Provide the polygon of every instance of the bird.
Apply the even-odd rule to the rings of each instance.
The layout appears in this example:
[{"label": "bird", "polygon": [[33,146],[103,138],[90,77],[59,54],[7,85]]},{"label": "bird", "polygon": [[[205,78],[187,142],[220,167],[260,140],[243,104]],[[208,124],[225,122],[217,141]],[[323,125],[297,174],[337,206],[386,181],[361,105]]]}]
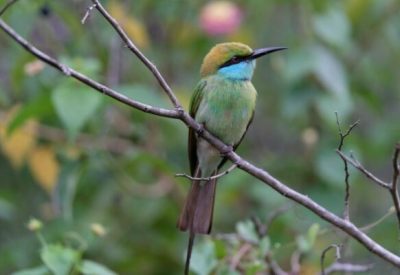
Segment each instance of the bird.
[{"label": "bird", "polygon": [[[256,104],[257,92],[251,81],[256,65],[256,59],[274,52],[286,49],[286,47],[269,47],[252,50],[249,46],[239,42],[227,42],[217,44],[207,53],[203,60],[200,71],[201,78],[196,87],[191,99],[189,113],[201,126],[234,150],[239,146],[253,119]],[[212,225],[217,178],[207,179],[217,174],[219,170],[227,160],[221,153],[205,140],[196,134],[195,130],[189,128],[188,141],[188,152],[191,176],[194,178],[178,221],[178,228],[182,231],[189,231],[189,239],[185,267],[185,274],[189,274],[189,267],[195,234],[210,234]]]}]

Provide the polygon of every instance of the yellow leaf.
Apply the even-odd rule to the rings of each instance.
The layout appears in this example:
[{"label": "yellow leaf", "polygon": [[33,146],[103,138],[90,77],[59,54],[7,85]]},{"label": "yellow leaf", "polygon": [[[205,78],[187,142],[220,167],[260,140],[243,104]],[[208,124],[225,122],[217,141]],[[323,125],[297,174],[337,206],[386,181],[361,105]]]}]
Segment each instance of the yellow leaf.
[{"label": "yellow leaf", "polygon": [[319,274],[319,270],[320,268],[321,267],[317,266],[307,263],[301,265],[300,275],[310,275]]},{"label": "yellow leaf", "polygon": [[31,76],[37,75],[39,73],[45,68],[45,63],[39,60],[34,60],[34,61],[27,63],[24,66],[24,71],[26,75]]},{"label": "yellow leaf", "polygon": [[149,38],[146,30],[143,24],[131,15],[127,15],[125,10],[123,6],[117,1],[111,1],[108,7],[111,15],[116,19],[132,40],[138,47],[142,48],[146,48],[149,44]]},{"label": "yellow leaf", "polygon": [[50,193],[52,192],[56,184],[58,178],[59,170],[59,164],[56,158],[54,151],[51,147],[47,146],[38,146],[31,152],[29,160],[29,166],[32,173],[35,179],[40,185],[45,190]]},{"label": "yellow leaf", "polygon": [[191,91],[187,92],[189,91],[185,88],[181,87],[173,87],[173,89],[178,99],[182,105],[184,109],[188,110],[189,109],[190,101]]},{"label": "yellow leaf", "polygon": [[29,120],[22,126],[17,129],[9,136],[6,133],[7,125],[16,109],[14,108],[2,119],[0,119],[0,142],[1,148],[4,154],[10,161],[14,168],[20,168],[24,162],[27,157],[29,153],[36,144],[37,126],[37,122],[34,120]]}]

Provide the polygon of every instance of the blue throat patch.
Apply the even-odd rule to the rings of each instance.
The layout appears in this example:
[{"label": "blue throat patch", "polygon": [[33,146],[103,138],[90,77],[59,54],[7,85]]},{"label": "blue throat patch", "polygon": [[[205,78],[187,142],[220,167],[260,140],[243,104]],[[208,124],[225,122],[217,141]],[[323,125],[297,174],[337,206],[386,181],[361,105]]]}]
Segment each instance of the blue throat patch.
[{"label": "blue throat patch", "polygon": [[234,80],[250,80],[252,77],[255,67],[255,61],[253,60],[251,61],[245,61],[225,67],[223,67],[218,70],[218,74],[226,78]]}]

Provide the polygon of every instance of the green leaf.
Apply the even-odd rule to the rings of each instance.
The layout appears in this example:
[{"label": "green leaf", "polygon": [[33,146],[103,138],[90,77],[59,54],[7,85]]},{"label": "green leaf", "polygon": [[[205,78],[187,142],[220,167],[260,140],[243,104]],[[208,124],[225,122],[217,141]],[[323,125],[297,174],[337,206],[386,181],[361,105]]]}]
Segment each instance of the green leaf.
[{"label": "green leaf", "polygon": [[258,243],[259,239],[256,231],[255,226],[253,222],[249,220],[241,222],[239,222],[237,223],[236,228],[237,231],[241,238],[242,238],[247,241],[253,242],[254,243]]},{"label": "green leaf", "polygon": [[14,216],[17,209],[15,208],[18,208],[17,205],[10,201],[6,199],[4,199],[0,197],[0,220],[12,220],[13,214]]},{"label": "green leaf", "polygon": [[63,123],[67,129],[70,138],[73,139],[85,124],[95,113],[102,101],[103,97],[102,95],[85,86],[79,86],[74,83],[63,83],[56,88],[53,94],[52,99],[57,113]]},{"label": "green leaf", "polygon": [[96,262],[88,260],[84,260],[80,268],[80,272],[82,272],[82,274],[89,275],[115,275],[118,273],[116,273],[104,266]]},{"label": "green leaf", "polygon": [[214,242],[216,257],[218,259],[222,259],[226,256],[228,252],[227,250],[226,244],[223,240],[215,239],[214,238]]},{"label": "green leaf", "polygon": [[312,52],[313,52],[314,68],[314,73],[325,89],[334,95],[339,98],[347,98],[349,95],[348,81],[345,70],[343,66],[335,56],[329,51],[325,48],[321,46],[314,46]]},{"label": "green leaf", "polygon": [[60,204],[63,218],[68,221],[72,221],[73,217],[73,205],[76,193],[76,189],[84,164],[70,161],[65,161],[59,176],[59,180],[57,184],[57,188],[55,194],[56,197]]},{"label": "green leaf", "polygon": [[352,101],[350,96],[348,80],[347,77],[346,72],[341,62],[329,51],[325,48],[320,46],[313,46],[314,74],[324,88],[328,93],[322,93],[317,99],[317,107],[324,119],[328,122],[335,123],[335,118],[334,113],[335,111],[339,112],[341,116],[346,117],[348,116],[352,108]]},{"label": "green leaf", "polygon": [[320,178],[321,178],[329,184],[336,187],[343,187],[344,183],[344,173],[342,160],[337,155],[333,150],[320,150],[316,158],[316,166],[317,172]]},{"label": "green leaf", "polygon": [[303,236],[301,235],[296,238],[296,243],[299,250],[304,253],[309,251],[311,248],[310,244],[306,238]]},{"label": "green leaf", "polygon": [[261,272],[265,267],[265,266],[262,262],[258,261],[254,261],[250,263],[245,265],[245,274],[248,275],[252,275],[261,274],[258,272]]},{"label": "green leaf", "polygon": [[41,252],[41,259],[52,272],[56,275],[69,275],[74,265],[76,265],[78,261],[80,256],[78,252],[72,249],[63,246],[58,244],[49,244],[51,245],[44,246]]},{"label": "green leaf", "polygon": [[295,83],[304,80],[305,77],[313,71],[314,64],[313,59],[313,55],[312,48],[308,45],[304,46],[287,53],[289,56],[286,64],[284,72],[285,80],[289,83]]},{"label": "green leaf", "polygon": [[326,94],[322,94],[316,98],[316,106],[319,113],[323,119],[331,125],[336,126],[336,120],[335,111],[345,120],[348,118],[352,109],[353,105],[352,101],[348,98],[341,98],[333,97]]},{"label": "green leaf", "polygon": [[315,223],[313,224],[312,224],[308,230],[307,234],[308,240],[311,246],[314,246],[315,241],[318,235],[319,230],[320,228],[319,224]]},{"label": "green leaf", "polygon": [[314,224],[311,225],[307,232],[307,235],[305,236],[301,235],[296,238],[296,242],[298,247],[300,251],[305,252],[307,252],[311,250],[314,245],[315,241],[319,231],[319,224],[314,223]]},{"label": "green leaf", "polygon": [[47,267],[45,266],[41,266],[37,267],[28,269],[21,270],[16,272],[14,272],[10,275],[49,275],[50,273]]},{"label": "green leaf", "polygon": [[101,67],[99,60],[92,58],[84,58],[76,57],[72,58],[64,56],[60,58],[60,62],[67,65],[68,66],[75,69],[83,74],[95,79],[96,79],[99,71],[100,71]]},{"label": "green leaf", "polygon": [[39,118],[47,114],[51,113],[53,109],[50,97],[47,93],[43,94],[43,95],[36,98],[31,102],[28,103],[18,110],[17,114],[13,118],[10,123],[7,129],[7,135],[10,135],[28,119],[34,117]]},{"label": "green leaf", "polygon": [[231,267],[227,266],[223,265],[225,266],[223,266],[217,271],[217,275],[241,275],[241,273],[237,271],[232,269]]},{"label": "green leaf", "polygon": [[262,238],[259,245],[261,255],[264,256],[269,252],[271,248],[271,244],[270,240],[268,236],[266,236]]},{"label": "green leaf", "polygon": [[209,239],[205,240],[205,241],[198,244],[194,246],[192,254],[191,265],[190,267],[192,271],[199,275],[206,275],[210,274],[213,269],[217,266],[217,261],[216,257],[215,248],[213,241]]},{"label": "green leaf", "polygon": [[169,106],[164,94],[162,94],[154,90],[152,87],[144,85],[136,84],[138,85],[127,85],[119,87],[118,90],[119,91],[123,94],[134,100],[147,104],[151,104],[151,105],[159,107],[168,108]]},{"label": "green leaf", "polygon": [[313,21],[314,29],[317,35],[322,39],[327,42],[336,46],[344,47],[348,46],[350,40],[351,26],[343,10],[332,8],[333,9],[328,9],[326,13],[315,16]]}]

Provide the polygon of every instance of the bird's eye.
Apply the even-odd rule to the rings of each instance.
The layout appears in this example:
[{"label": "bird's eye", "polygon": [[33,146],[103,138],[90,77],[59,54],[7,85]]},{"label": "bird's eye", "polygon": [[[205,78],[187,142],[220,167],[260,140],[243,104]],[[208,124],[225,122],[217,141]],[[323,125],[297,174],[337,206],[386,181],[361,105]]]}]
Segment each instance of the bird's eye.
[{"label": "bird's eye", "polygon": [[236,56],[235,56],[231,58],[231,62],[234,63],[238,62],[239,60],[240,59]]}]

